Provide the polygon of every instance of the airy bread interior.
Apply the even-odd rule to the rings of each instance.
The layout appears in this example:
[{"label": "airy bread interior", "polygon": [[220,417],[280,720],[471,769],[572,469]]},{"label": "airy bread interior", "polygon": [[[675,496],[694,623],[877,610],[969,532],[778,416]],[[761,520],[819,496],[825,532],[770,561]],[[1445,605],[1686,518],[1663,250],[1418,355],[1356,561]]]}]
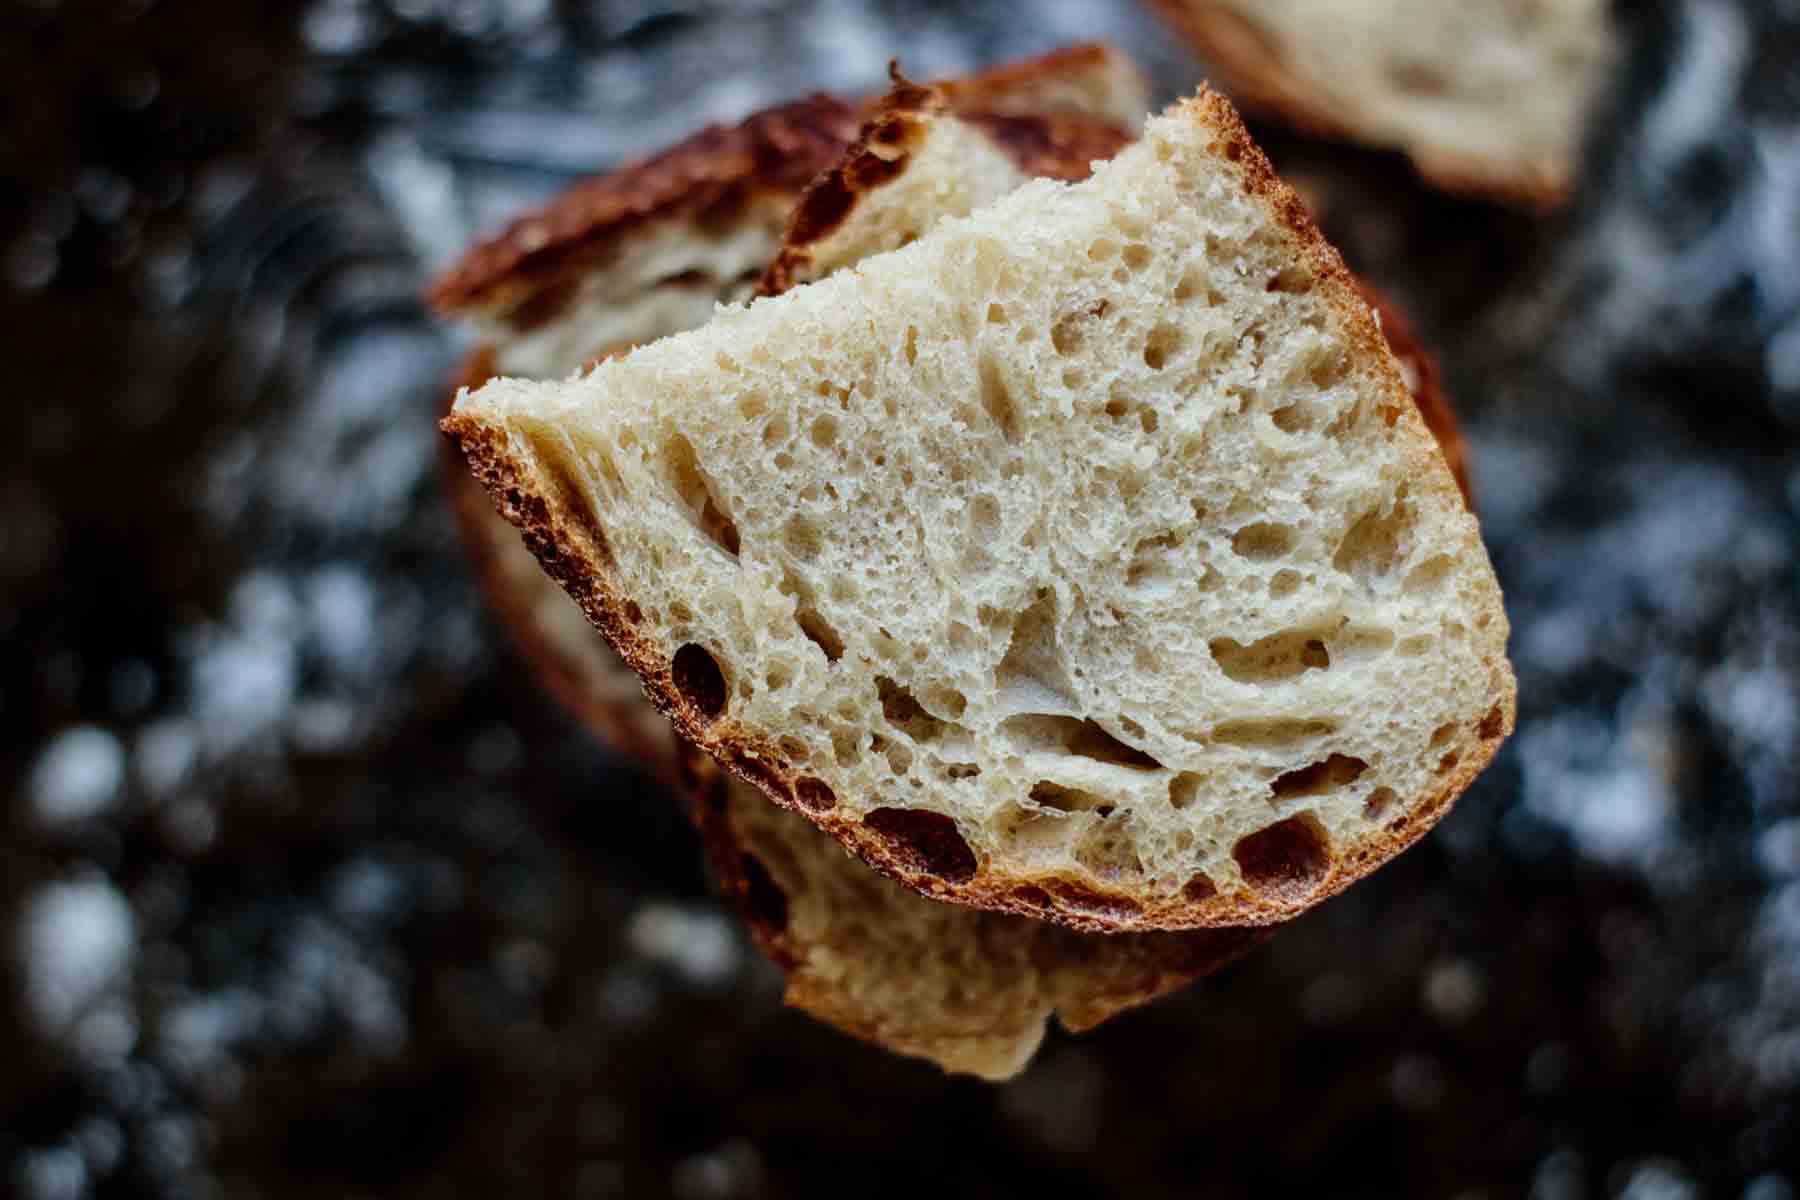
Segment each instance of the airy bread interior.
[{"label": "airy bread interior", "polygon": [[1171,928],[1278,921],[1359,877],[1418,837],[1488,760],[1513,721],[1505,614],[1476,526],[1407,395],[1365,302],[1220,98],[1203,91],[1080,185],[1037,182],[900,250],[551,385],[501,379],[460,401],[447,423],[507,515],[689,735],[781,803],[799,808],[867,859],[923,892],[1099,929]]}]

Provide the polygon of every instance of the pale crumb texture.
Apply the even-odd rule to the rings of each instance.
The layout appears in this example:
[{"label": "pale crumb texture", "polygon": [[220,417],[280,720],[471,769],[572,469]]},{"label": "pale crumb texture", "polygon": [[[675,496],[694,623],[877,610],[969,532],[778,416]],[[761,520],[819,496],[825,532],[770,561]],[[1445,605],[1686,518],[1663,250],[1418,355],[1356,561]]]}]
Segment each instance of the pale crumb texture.
[{"label": "pale crumb texture", "polygon": [[1406,152],[1430,181],[1455,190],[1478,190],[1536,205],[1551,204],[1567,193],[1577,169],[1587,111],[1617,55],[1606,0],[1482,0],[1454,5],[1435,0],[1157,0],[1244,101],[1365,143]]},{"label": "pale crumb texture", "polygon": [[1104,930],[1273,922],[1348,884],[1418,837],[1488,760],[1513,722],[1504,612],[1478,532],[1347,275],[1219,98],[1206,93],[1168,115],[1083,185],[1037,182],[896,252],[552,385],[503,380],[462,398],[448,423],[506,510],[690,737],[917,890]]},{"label": "pale crumb texture", "polygon": [[996,1081],[1013,1077],[1029,1063],[1053,1014],[1068,1028],[1082,1030],[1180,987],[1236,958],[1269,935],[1266,930],[1236,929],[1102,936],[1077,932],[1028,917],[979,911],[926,899],[871,871],[794,812],[775,807],[756,789],[732,779],[709,837],[715,862],[756,937],[787,972],[787,1003],[895,1052],[931,1060],[946,1070]]}]

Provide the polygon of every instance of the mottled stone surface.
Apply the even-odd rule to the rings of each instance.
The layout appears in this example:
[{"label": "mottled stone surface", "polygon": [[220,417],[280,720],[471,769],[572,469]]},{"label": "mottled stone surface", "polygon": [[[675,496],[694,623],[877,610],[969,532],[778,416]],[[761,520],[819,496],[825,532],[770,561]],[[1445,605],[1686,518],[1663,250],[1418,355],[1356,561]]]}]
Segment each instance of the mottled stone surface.
[{"label": "mottled stone surface", "polygon": [[1215,980],[1084,1038],[1057,1038],[1023,1079],[994,1090],[881,1054],[780,1009],[779,983],[712,902],[695,842],[668,799],[586,740],[538,691],[482,610],[437,491],[433,405],[456,346],[415,301],[421,281],[471,236],[574,176],[798,91],[873,86],[893,53],[923,77],[1104,33],[1144,57],[1171,98],[1202,70],[1147,15],[1122,1],[320,0],[300,7],[203,1],[21,0],[0,13],[0,348],[15,400],[0,448],[0,937],[0,1189],[26,1196],[616,1195],[620,1196],[1364,1194],[1791,1198],[1800,1178],[1800,15],[1792,0],[1685,0],[1627,6],[1628,62],[1598,121],[1580,195],[1565,216],[1540,221],[1424,192],[1396,160],[1265,132],[1279,168],[1308,180],[1346,254],[1416,313],[1470,422],[1484,523],[1513,613],[1521,727],[1501,759],[1429,841]]}]

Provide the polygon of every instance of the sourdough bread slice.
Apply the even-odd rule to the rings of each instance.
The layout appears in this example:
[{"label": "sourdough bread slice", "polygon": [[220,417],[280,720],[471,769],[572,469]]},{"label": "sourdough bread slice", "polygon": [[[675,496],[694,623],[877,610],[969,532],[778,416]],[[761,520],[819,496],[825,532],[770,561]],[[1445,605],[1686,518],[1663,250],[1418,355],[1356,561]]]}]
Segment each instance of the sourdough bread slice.
[{"label": "sourdough bread slice", "polygon": [[1065,1028],[1078,1032],[1176,990],[1234,960],[1270,935],[1266,928],[1107,935],[1081,933],[1035,919],[942,904],[921,897],[868,869],[796,813],[776,807],[754,788],[732,778],[699,805],[698,818],[719,878],[761,948],[785,971],[787,1002],[849,1033],[903,1054],[929,1059],[947,1070],[999,1081],[1014,1076],[1031,1060],[1054,1014]]},{"label": "sourdough bread slice", "polygon": [[1616,55],[1606,0],[1549,0],[1528,4],[1497,0],[1450,4],[1435,0],[1153,0],[1245,104],[1322,132],[1405,152],[1427,180],[1450,190],[1480,192],[1535,207],[1550,207],[1565,197],[1576,173],[1587,112]]},{"label": "sourdough bread slice", "polygon": [[1513,722],[1501,597],[1475,527],[1354,284],[1219,96],[1203,90],[1080,185],[1038,181],[899,250],[552,385],[503,379],[461,399],[445,424],[506,514],[690,739],[902,881],[927,894],[1101,931],[1268,923],[1297,914],[1415,841],[1487,762]]},{"label": "sourdough bread slice", "polygon": [[[547,574],[457,456],[445,480],[471,558],[499,614],[552,693],[600,738],[635,755],[672,786],[696,796],[695,815],[723,890],[761,949],[785,972],[787,1002],[846,1032],[952,1071],[995,1080],[1012,1077],[1029,1062],[1053,1013],[1072,1031],[1087,1030],[1119,1012],[1176,990],[1265,940],[1267,929],[1108,936],[1077,933],[1028,918],[939,904],[878,876],[799,815],[772,805],[759,792],[682,752],[669,722],[644,700],[639,681]],[[938,153],[903,155],[891,180],[909,199],[878,209],[860,192],[844,220],[868,246],[881,246],[884,220],[918,231],[998,197],[1029,178],[999,146],[1055,178],[1077,177],[1128,139],[1104,123],[1065,117],[975,116],[976,129],[941,111],[936,94],[913,88],[909,94],[932,105],[916,118],[945,125],[964,156]],[[493,375],[494,354],[483,347],[465,361],[459,384],[476,388]],[[977,187],[962,178],[973,155],[993,156]],[[867,128],[852,158],[877,136],[878,122]],[[598,357],[582,351],[568,372]],[[898,91],[885,110],[900,111]]]}]

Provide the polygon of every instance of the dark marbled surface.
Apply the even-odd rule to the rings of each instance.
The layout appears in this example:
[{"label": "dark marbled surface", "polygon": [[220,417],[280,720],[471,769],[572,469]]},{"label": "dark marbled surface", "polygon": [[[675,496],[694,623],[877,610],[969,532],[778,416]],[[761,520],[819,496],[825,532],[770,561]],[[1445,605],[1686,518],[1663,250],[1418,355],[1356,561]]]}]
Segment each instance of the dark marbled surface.
[{"label": "dark marbled surface", "polygon": [[1070,0],[982,4],[744,0],[323,0],[299,7],[198,0],[21,0],[0,13],[0,346],[15,400],[0,447],[0,929],[10,970],[0,991],[0,1186],[27,1197],[564,1194],[605,1196],[1355,1194],[1792,1198],[1800,1177],[1800,5],[1709,0],[1626,6],[1627,64],[1602,109],[1577,203],[1547,222],[1423,192],[1394,159],[1266,133],[1278,167],[1316,180],[1330,233],[1418,316],[1469,419],[1485,527],[1513,614],[1521,728],[1497,764],[1425,844],[1211,982],[1083,1038],[1056,1037],[1022,1080],[992,1089],[881,1054],[780,1009],[779,983],[713,903],[694,840],[666,798],[587,740],[538,692],[480,607],[436,489],[433,405],[456,346],[415,301],[420,282],[477,231],[583,172],[800,90],[872,86],[893,52],[925,76],[1106,34],[1144,57],[1166,99],[1190,88],[1202,69],[1133,5]]}]

